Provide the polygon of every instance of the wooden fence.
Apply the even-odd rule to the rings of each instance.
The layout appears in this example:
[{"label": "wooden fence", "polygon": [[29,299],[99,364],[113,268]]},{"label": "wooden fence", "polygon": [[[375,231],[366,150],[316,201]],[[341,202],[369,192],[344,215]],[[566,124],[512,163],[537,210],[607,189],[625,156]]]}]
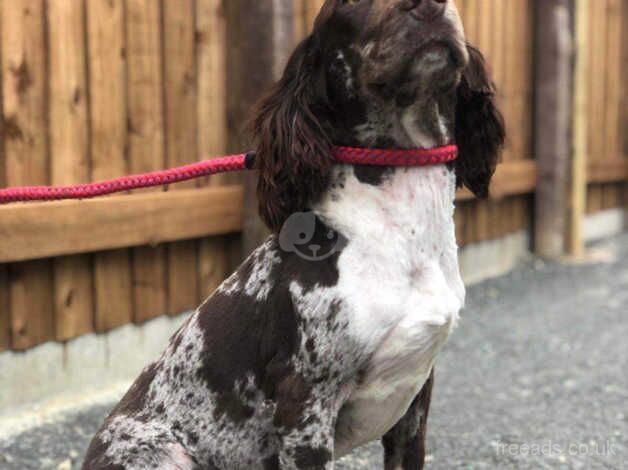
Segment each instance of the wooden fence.
[{"label": "wooden fence", "polygon": [[620,115],[628,103],[622,100],[628,91],[626,84],[628,77],[625,60],[622,56],[622,42],[626,48],[627,32],[628,3],[624,0],[595,0],[588,3],[589,29],[587,39],[588,45],[586,114],[588,118],[587,141],[587,159],[589,163],[589,179],[591,186],[588,191],[587,210],[591,213],[623,205],[625,195],[628,151],[627,123],[626,116]]},{"label": "wooden fence", "polygon": [[[233,0],[0,0],[1,121],[0,186],[74,183],[163,168],[239,148],[232,108],[243,99],[235,90],[231,59],[246,36],[234,38],[230,16],[239,3]],[[0,333],[0,349],[22,350],[50,340],[64,341],[89,332],[104,332],[118,326],[191,309],[209,294],[231,268],[239,246],[237,234],[242,228],[243,190],[233,177],[218,177],[208,181],[92,201],[9,206],[0,209]],[[459,192],[458,235],[463,245],[530,229],[536,170],[533,153],[533,0],[458,0],[469,38],[486,53],[499,89],[499,97],[510,133],[489,201],[475,202],[467,192]],[[626,174],[626,146],[621,142],[620,85],[626,76],[621,64],[621,23],[628,14],[625,0],[595,0],[590,17],[589,157],[590,173],[589,210],[620,206]],[[293,0],[295,41],[308,31],[322,0]]]},{"label": "wooden fence", "polygon": [[[202,155],[223,154],[226,144],[225,20],[221,0],[4,0],[0,3],[1,33],[3,142],[0,185],[66,184],[164,168],[192,161]],[[2,245],[15,263],[0,266],[0,348],[24,349],[49,340],[66,340],[92,331],[101,332],[133,321],[140,322],[165,313],[175,314],[192,308],[225,277],[228,262],[225,238],[202,238],[206,235],[236,232],[240,227],[239,189],[194,189],[198,183],[188,183],[162,191],[125,198],[104,199],[94,204],[18,207],[3,214],[1,223],[11,227],[22,226],[25,238],[14,232]]]}]

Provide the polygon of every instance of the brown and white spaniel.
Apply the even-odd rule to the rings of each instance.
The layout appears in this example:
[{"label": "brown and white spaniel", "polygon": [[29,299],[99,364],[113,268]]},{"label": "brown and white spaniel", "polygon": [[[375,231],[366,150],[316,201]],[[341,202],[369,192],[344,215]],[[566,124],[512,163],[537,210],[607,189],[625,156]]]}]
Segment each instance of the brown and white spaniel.
[{"label": "brown and white spaniel", "polygon": [[[479,196],[486,196],[504,137],[503,121],[494,104],[494,91],[480,53],[467,44],[454,0],[327,0],[309,37],[298,46],[279,82],[260,106],[254,124],[258,144],[255,165],[259,173],[259,212],[273,233],[187,321],[158,360],[146,368],[94,437],[83,468],[88,469],[333,469],[335,460],[370,440],[383,439],[386,469],[420,469],[424,463],[426,426],[436,357],[456,323],[466,293],[459,272],[453,217],[456,185],[465,185]],[[405,168],[336,164],[331,149],[337,145],[372,148],[427,148],[456,142],[461,152],[455,164]]]}]

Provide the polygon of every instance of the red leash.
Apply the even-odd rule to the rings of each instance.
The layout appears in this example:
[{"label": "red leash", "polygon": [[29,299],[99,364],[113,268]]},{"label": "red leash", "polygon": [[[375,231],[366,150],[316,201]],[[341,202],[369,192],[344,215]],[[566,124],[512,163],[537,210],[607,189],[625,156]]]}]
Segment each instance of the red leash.
[{"label": "red leash", "polygon": [[[165,185],[225,172],[252,169],[254,161],[254,152],[217,158],[175,168],[136,175],[126,176],[111,180],[70,186],[35,186],[0,189],[0,204],[15,202],[60,200],[69,199],[86,199],[134,189]],[[454,145],[429,149],[392,150],[344,147],[334,147],[334,158],[338,163],[386,166],[423,166],[448,163],[457,159],[458,148]]]}]

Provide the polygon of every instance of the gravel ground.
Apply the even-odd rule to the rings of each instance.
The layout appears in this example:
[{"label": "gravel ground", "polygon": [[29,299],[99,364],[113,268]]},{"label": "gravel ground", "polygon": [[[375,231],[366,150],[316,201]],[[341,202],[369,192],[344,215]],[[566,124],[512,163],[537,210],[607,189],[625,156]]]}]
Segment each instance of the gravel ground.
[{"label": "gravel ground", "polygon": [[[467,306],[461,324],[440,357],[430,421],[428,469],[628,469],[628,234],[596,247],[606,254],[606,261],[594,264],[569,266],[533,261],[504,277],[482,283],[469,289]],[[0,442],[0,470],[54,469],[67,470],[78,468],[89,439],[111,406],[98,406]],[[359,450],[336,466],[341,470],[382,469],[381,448],[377,443]]]}]

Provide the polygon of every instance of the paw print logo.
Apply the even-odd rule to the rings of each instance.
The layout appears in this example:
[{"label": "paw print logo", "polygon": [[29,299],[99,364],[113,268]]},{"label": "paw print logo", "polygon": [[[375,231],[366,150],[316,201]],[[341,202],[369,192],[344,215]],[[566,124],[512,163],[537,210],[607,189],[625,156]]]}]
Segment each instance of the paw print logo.
[{"label": "paw print logo", "polygon": [[344,244],[344,239],[336,232],[327,227],[311,212],[304,212],[291,215],[286,221],[282,227],[279,237],[279,242],[281,249],[287,252],[293,252],[301,258],[310,261],[321,261],[331,256],[340,250]]}]

